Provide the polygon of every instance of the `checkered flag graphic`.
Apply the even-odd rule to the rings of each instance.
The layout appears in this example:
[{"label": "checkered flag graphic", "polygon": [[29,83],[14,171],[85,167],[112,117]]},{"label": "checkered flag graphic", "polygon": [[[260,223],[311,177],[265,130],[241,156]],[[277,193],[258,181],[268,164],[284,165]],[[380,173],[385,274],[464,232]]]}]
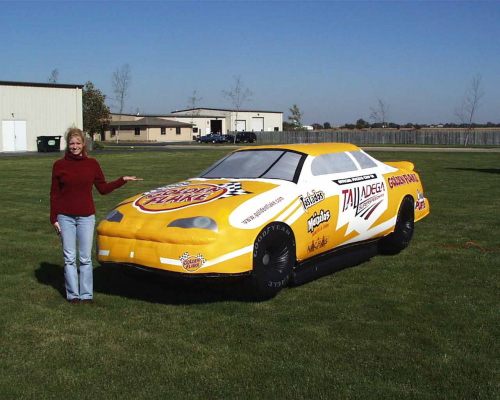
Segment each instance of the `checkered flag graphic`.
[{"label": "checkered flag graphic", "polygon": [[217,186],[227,189],[228,191],[223,195],[219,198],[225,198],[237,195],[250,194],[252,193],[243,189],[241,183],[237,182],[229,182],[231,183],[220,184]]}]

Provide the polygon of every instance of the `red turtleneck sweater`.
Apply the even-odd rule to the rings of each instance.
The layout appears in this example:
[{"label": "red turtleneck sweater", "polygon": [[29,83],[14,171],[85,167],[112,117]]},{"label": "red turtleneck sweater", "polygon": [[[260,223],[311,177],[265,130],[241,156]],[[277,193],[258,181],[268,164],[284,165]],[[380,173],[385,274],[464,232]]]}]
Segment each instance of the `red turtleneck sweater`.
[{"label": "red turtleneck sweater", "polygon": [[56,161],[53,166],[50,196],[51,203],[50,214],[50,220],[53,225],[57,220],[57,214],[62,214],[78,216],[88,216],[96,213],[92,195],[92,187],[95,186],[100,194],[107,194],[127,183],[122,177],[115,181],[107,183],[103,173],[97,160],[83,156],[76,156],[66,151],[64,158]]}]

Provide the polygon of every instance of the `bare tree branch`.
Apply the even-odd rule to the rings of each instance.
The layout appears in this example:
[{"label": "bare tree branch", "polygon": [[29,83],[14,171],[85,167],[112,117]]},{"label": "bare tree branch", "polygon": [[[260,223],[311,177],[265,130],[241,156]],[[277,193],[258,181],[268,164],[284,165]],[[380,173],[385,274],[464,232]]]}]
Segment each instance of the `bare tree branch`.
[{"label": "bare tree branch", "polygon": [[[130,68],[129,64],[124,64],[121,68],[117,68],[114,72],[112,78],[112,85],[115,96],[114,99],[118,103],[119,111],[119,121],[121,121],[121,115],[123,111],[125,104],[125,100],[128,95],[128,92],[131,81],[131,77]],[[116,138],[117,143],[119,139],[120,126],[118,126],[118,132]]]},{"label": "bare tree branch", "polygon": [[479,105],[479,100],[483,97],[484,93],[481,88],[481,83],[482,77],[478,74],[472,78],[471,82],[470,87],[468,87],[464,96],[461,106],[455,109],[455,116],[459,119],[461,123],[466,124],[470,129],[472,126],[472,122],[476,111]]},{"label": "bare tree branch", "polygon": [[188,106],[186,106],[190,109],[196,109],[199,103],[203,98],[204,97],[197,97],[197,90],[193,91],[192,96],[188,97]]},{"label": "bare tree branch", "polygon": [[194,125],[194,117],[199,115],[201,110],[197,109],[198,103],[204,98],[202,97],[198,97],[197,94],[197,90],[193,91],[192,96],[188,97],[188,107],[191,111],[191,124]]},{"label": "bare tree branch", "polygon": [[[230,90],[228,91],[223,90],[222,93],[224,97],[230,100],[235,108],[236,112],[235,121],[235,134],[237,129],[238,114],[241,109],[243,104],[248,101],[251,101],[251,97],[253,96],[253,92],[245,86],[240,75],[234,77],[234,84]],[[235,139],[236,141],[236,134]]]},{"label": "bare tree branch", "polygon": [[47,82],[53,84],[57,84],[58,82],[58,77],[59,73],[58,69],[54,69],[51,73],[51,74],[48,79]]},{"label": "bare tree branch", "polygon": [[382,99],[378,99],[378,104],[377,108],[374,108],[370,107],[371,112],[370,117],[372,119],[376,122],[381,124],[383,128],[388,121],[389,117],[389,105],[386,104]]},{"label": "bare tree branch", "polygon": [[456,108],[454,113],[455,115],[461,123],[467,126],[467,133],[465,139],[464,145],[467,145],[473,125],[473,120],[476,112],[479,106],[479,101],[485,94],[481,87],[482,77],[480,74],[476,74],[472,79],[470,85],[466,91],[460,107]]}]

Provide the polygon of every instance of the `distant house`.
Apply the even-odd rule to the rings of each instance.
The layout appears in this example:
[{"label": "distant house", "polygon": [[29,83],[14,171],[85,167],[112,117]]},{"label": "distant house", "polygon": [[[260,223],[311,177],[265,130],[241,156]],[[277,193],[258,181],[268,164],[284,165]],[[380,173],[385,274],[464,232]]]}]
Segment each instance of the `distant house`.
[{"label": "distant house", "polygon": [[[83,85],[37,83],[0,81],[0,152],[19,151],[37,151],[37,136],[63,136],[66,130],[73,125],[79,128],[83,128],[82,100],[82,91]],[[65,146],[64,140],[60,140],[61,148]]]},{"label": "distant house", "polygon": [[104,137],[97,137],[97,139],[104,140],[141,141],[170,142],[192,140],[192,124],[174,121],[157,116],[145,116],[125,114],[111,114],[111,121],[109,130],[104,133]]}]

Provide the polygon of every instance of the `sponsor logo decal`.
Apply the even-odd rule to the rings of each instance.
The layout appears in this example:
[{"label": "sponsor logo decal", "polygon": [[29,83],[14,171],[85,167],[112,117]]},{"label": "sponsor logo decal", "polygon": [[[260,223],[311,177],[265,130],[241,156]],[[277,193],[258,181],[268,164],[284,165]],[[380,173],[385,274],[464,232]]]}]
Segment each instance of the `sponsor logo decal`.
[{"label": "sponsor logo decal", "polygon": [[325,195],[323,191],[318,191],[312,190],[312,194],[307,193],[307,195],[305,196],[299,196],[299,200],[300,200],[305,211],[306,211],[311,207],[319,203],[325,199]]},{"label": "sponsor logo decal", "polygon": [[181,263],[184,270],[188,272],[194,272],[201,268],[202,266],[206,261],[203,256],[199,254],[196,256],[191,255],[190,256],[188,252],[185,252],[180,258]]},{"label": "sponsor logo decal", "polygon": [[145,193],[132,204],[140,211],[148,213],[161,212],[166,212],[209,202],[227,197],[250,193],[242,189],[241,183],[237,182],[233,183],[219,184],[199,183],[183,182],[159,188]]},{"label": "sponsor logo decal", "polygon": [[377,182],[379,183],[370,184],[360,187],[342,190],[343,198],[343,202],[342,213],[349,209],[355,210],[354,217],[361,217],[365,220],[368,220],[377,207],[381,204],[384,198],[385,186],[383,182]]},{"label": "sponsor logo decal", "polygon": [[412,183],[420,182],[419,181],[416,175],[417,174],[403,174],[405,175],[401,175],[390,177],[388,179],[388,183],[390,188],[392,189],[396,187]]},{"label": "sponsor logo decal", "polygon": [[265,212],[277,204],[284,200],[284,198],[280,196],[274,200],[271,201],[262,207],[261,207],[252,214],[245,218],[242,222],[243,224],[247,224],[259,217]]},{"label": "sponsor logo decal", "polygon": [[326,211],[322,209],[319,213],[319,214],[315,211],[312,217],[308,219],[307,223],[308,227],[308,232],[313,233],[315,229],[325,222],[329,221],[330,217],[330,212],[331,211],[327,210]]},{"label": "sponsor logo decal", "polygon": [[307,248],[307,252],[310,253],[314,252],[326,246],[328,242],[329,237],[327,236],[322,236],[322,238],[319,238],[313,239]]},{"label": "sponsor logo decal", "polygon": [[418,189],[417,192],[417,200],[415,204],[415,209],[418,210],[422,210],[426,208],[425,199],[423,193],[421,193]]},{"label": "sponsor logo decal", "polygon": [[348,184],[361,182],[370,180],[378,178],[376,174],[368,174],[366,175],[358,176],[334,180],[332,181],[339,185],[343,185]]}]

